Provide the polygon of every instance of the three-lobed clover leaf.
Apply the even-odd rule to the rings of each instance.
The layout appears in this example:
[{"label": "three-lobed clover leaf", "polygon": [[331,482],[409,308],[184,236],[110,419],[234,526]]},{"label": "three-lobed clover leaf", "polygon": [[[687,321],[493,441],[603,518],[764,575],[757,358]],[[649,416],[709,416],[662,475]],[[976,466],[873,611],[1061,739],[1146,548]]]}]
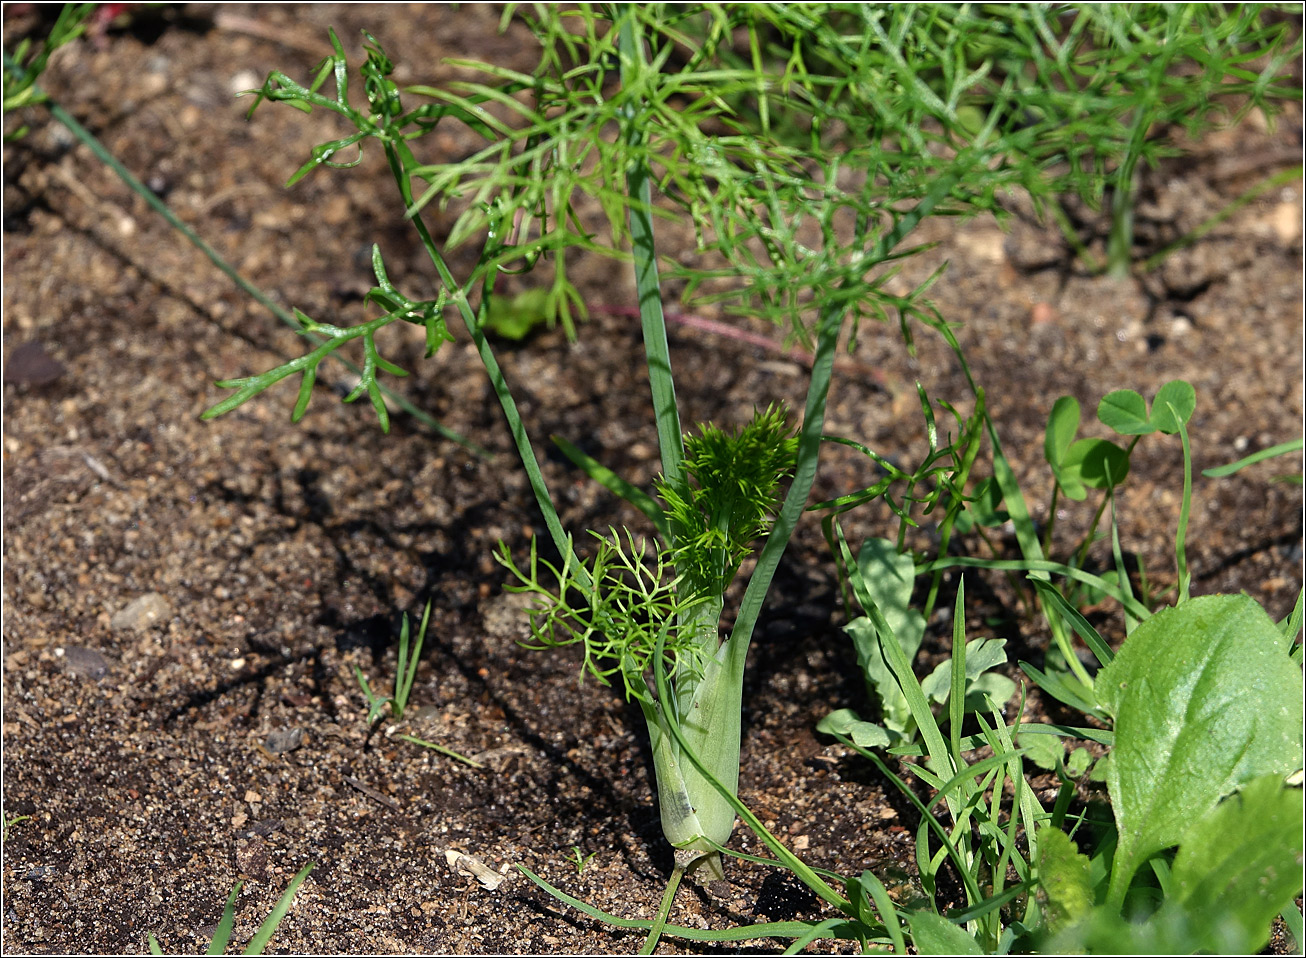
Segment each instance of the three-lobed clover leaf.
[{"label": "three-lobed clover leaf", "polygon": [[1080,405],[1072,396],[1063,396],[1056,401],[1049,416],[1044,445],[1044,454],[1063,493],[1072,500],[1080,501],[1086,498],[1088,488],[1105,489],[1120,485],[1127,476],[1129,469],[1129,454],[1116,444],[1108,440],[1096,438],[1075,439],[1080,420]]},{"label": "three-lobed clover leaf", "polygon": [[1118,390],[1110,393],[1101,400],[1098,409],[1098,419],[1122,435],[1143,435],[1158,432],[1172,435],[1180,431],[1180,426],[1187,423],[1195,410],[1196,402],[1195,389],[1184,380],[1174,380],[1164,384],[1156,395],[1150,416],[1146,400],[1134,390]]}]

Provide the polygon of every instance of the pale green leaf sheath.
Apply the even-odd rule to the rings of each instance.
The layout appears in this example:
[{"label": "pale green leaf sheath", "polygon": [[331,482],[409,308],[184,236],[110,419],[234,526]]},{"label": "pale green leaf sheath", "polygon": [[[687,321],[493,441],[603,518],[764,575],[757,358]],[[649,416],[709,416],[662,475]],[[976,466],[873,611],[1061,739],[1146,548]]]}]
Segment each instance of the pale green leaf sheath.
[{"label": "pale green leaf sheath", "polygon": [[[683,485],[677,490],[665,478],[656,483],[673,541],[656,547],[628,532],[600,538],[596,556],[582,569],[548,567],[558,585],[540,582],[540,562],[534,555],[528,570],[517,569],[505,552],[499,558],[521,581],[515,589],[533,594],[538,602],[532,614],[533,643],[539,646],[582,645],[585,672],[606,684],[619,674],[628,697],[639,702],[649,728],[664,832],[686,866],[701,859],[711,877],[722,877],[716,846],[729,840],[735,818],[734,809],[689,759],[669,728],[671,708],[683,740],[713,776],[735,794],[738,780],[743,673],[719,635],[725,593],[754,544],[768,532],[781,481],[792,472],[797,442],[786,424],[784,408],[761,410],[735,434],[707,424],[684,438]],[[666,700],[655,699],[647,680],[660,644],[671,681]]]}]

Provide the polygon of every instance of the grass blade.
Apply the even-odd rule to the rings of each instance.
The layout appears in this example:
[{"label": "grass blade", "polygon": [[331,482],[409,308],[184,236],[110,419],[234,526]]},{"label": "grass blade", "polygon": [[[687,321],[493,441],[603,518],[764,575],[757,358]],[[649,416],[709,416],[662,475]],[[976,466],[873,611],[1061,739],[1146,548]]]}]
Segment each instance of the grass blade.
[{"label": "grass blade", "polygon": [[954,768],[964,768],[965,764],[962,758],[961,735],[963,721],[966,677],[965,668],[965,614],[964,605],[965,583],[963,575],[959,580],[953,616],[953,628],[951,682],[949,702],[949,734]]},{"label": "grass blade", "polygon": [[635,507],[653,522],[663,541],[669,544],[671,539],[669,527],[665,511],[654,498],[618,475],[563,437],[555,435],[552,440],[570,461],[584,471],[590,478]]},{"label": "grass blade", "polygon": [[1107,665],[1115,655],[1097,631],[1078,610],[1073,607],[1050,582],[1030,576],[1030,581],[1043,599],[1046,605],[1052,605],[1070,624],[1072,628],[1086,643],[1097,659],[1100,665]]},{"label": "grass blade", "polygon": [[1225,477],[1263,460],[1296,451],[1302,451],[1304,443],[1302,439],[1297,439],[1275,445],[1259,451],[1227,465],[1203,470],[1201,475],[1211,478]]},{"label": "grass blade", "polygon": [[395,693],[396,718],[401,718],[408,701],[417,671],[431,611],[431,600],[428,599],[412,651],[408,655],[408,618],[404,617],[401,632],[399,659],[397,665],[398,672]]},{"label": "grass blade", "polygon": [[1053,673],[1045,673],[1027,662],[1021,661],[1019,666],[1035,683],[1042,690],[1064,704],[1101,720],[1108,721],[1108,717],[1093,703],[1074,690]]},{"label": "grass blade", "polygon": [[309,863],[296,874],[271,912],[264,921],[256,934],[251,940],[243,954],[248,955],[261,955],[287,913],[299,888],[314,867],[314,863]]},{"label": "grass blade", "polygon": [[897,911],[883,883],[871,871],[863,871],[860,881],[862,887],[873,901],[895,950],[898,954],[906,954],[907,950],[902,928]]},{"label": "grass blade", "polygon": [[1192,464],[1190,442],[1183,418],[1174,412],[1175,420],[1183,449],[1183,486],[1180,512],[1175,539],[1176,567],[1179,585],[1179,594],[1176,604],[1181,604],[1189,598],[1190,575],[1188,569],[1186,550],[1186,537],[1191,507],[1192,481]]},{"label": "grass blade", "polygon": [[1130,595],[1125,594],[1117,585],[1085,571],[1060,563],[1044,560],[998,560],[965,556],[949,556],[930,561],[917,567],[917,575],[949,567],[973,567],[1002,571],[1045,572],[1064,576],[1086,584],[1120,602],[1127,613],[1142,621],[1150,618],[1151,614],[1144,606]]},{"label": "grass blade", "polygon": [[435,751],[475,768],[485,768],[483,764],[441,745],[407,734],[402,734],[397,737],[412,743]]},{"label": "grass blade", "polygon": [[646,939],[639,951],[638,955],[649,955],[653,954],[664,931],[674,898],[684,873],[684,868],[678,863],[673,866],[672,872],[665,889],[657,914]]},{"label": "grass blade", "polygon": [[238,881],[229,895],[209,946],[206,952],[207,955],[219,955],[224,953],[230,938],[234,924],[235,902],[244,883]]},{"label": "grass blade", "polygon": [[[759,938],[797,938],[807,934],[816,923],[800,921],[786,921],[754,924],[721,930],[711,930],[668,924],[663,927],[664,934],[693,941],[725,942],[730,941],[744,941]],[[648,919],[628,919],[607,913],[562,891],[521,864],[516,864],[517,869],[547,893],[590,917],[618,928],[645,930],[652,929],[654,922]],[[834,938],[853,939],[861,926],[853,922],[844,921],[834,926]]]}]

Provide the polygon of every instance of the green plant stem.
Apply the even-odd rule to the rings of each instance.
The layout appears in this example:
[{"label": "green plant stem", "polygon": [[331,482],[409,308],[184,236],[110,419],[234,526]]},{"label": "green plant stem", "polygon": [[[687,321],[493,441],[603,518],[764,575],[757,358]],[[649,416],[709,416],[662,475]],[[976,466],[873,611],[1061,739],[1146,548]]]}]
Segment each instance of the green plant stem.
[{"label": "green plant stem", "polygon": [[[1088,552],[1095,540],[1094,538],[1097,528],[1106,509],[1114,497],[1114,486],[1107,489],[1093,516],[1087,531],[1077,550],[1074,565],[1082,569],[1087,560]],[[1134,436],[1125,452],[1126,461],[1140,440],[1142,436]],[[1053,504],[1055,509],[1056,492],[1059,487],[1054,488]],[[1049,519],[1049,524],[1054,520],[1055,512]]]},{"label": "green plant stem", "polygon": [[1193,11],[1180,7],[1178,17],[1167,21],[1168,35],[1148,62],[1148,76],[1134,92],[1137,100],[1133,106],[1133,121],[1126,150],[1114,177],[1111,206],[1112,221],[1107,244],[1107,274],[1120,280],[1128,276],[1132,263],[1133,231],[1137,168],[1148,133],[1157,115],[1159,91],[1163,88],[1161,81],[1168,71],[1178,45],[1175,41],[1191,19]]},{"label": "green plant stem", "polygon": [[1111,203],[1111,222],[1107,244],[1107,276],[1121,280],[1128,276],[1132,260],[1134,205],[1135,188],[1134,183],[1136,161],[1132,157],[1128,157],[1117,174],[1113,188]]},{"label": "green plant stem", "polygon": [[[642,154],[646,137],[634,102],[626,106],[623,134],[633,157],[627,166],[627,192],[631,199],[628,216],[634,260],[638,303],[653,400],[663,478],[679,493],[684,494],[686,481],[683,471],[684,451],[682,433],[675,396],[653,235],[651,185],[648,165]],[[636,11],[632,5],[622,5],[619,38],[622,86],[627,89],[636,88],[641,77],[643,62],[642,40],[636,33]]]},{"label": "green plant stem", "polygon": [[441,745],[407,734],[402,734],[397,737],[409,742],[435,751],[475,768],[484,768],[483,764]]},{"label": "green plant stem", "polygon": [[[1049,574],[1041,568],[1044,555],[1023,495],[1010,464],[1003,454],[995,427],[989,419],[989,434],[993,455],[994,476],[1001,489],[1006,507],[1015,527],[1017,539],[1033,576],[1047,579]],[[1053,638],[1067,665],[1079,682],[1089,689],[1094,685],[1092,679],[1074,651],[1063,622],[1056,613],[1046,615]],[[988,567],[999,568],[1001,564],[993,563]]]},{"label": "green plant stem", "polygon": [[[1057,517],[1057,509],[1060,490],[1060,483],[1055,481],[1048,510],[1048,516],[1042,541],[1042,549],[1044,554],[1051,554],[1051,548]],[[1091,534],[1085,539],[1091,538]],[[1090,530],[1094,527],[1090,525]]]},{"label": "green plant stem", "polygon": [[[445,288],[450,292],[502,408],[522,464],[555,546],[562,557],[574,554],[571,541],[563,528],[513,396],[487,338],[481,328],[467,298],[465,287],[457,282],[439,250],[421,212],[412,212],[410,218]],[[386,156],[406,207],[412,209],[414,202],[410,178],[407,172],[416,162],[403,141],[390,141],[385,144]],[[585,588],[589,587],[588,575],[582,564],[577,561],[576,573]]]},{"label": "green plant stem", "polygon": [[637,954],[642,955],[652,955],[665,928],[674,899],[684,873],[684,868],[678,861],[674,866],[663,895],[656,917],[645,941]]},{"label": "green plant stem", "polygon": [[[983,429],[973,428],[962,460],[961,467],[951,480],[958,489],[964,489],[967,484],[982,441]],[[939,527],[939,542],[938,553],[945,556],[948,552],[953,528],[956,520],[965,504],[958,498],[953,505],[949,507]],[[932,577],[929,591],[922,612],[923,617],[928,622],[933,612],[942,580],[942,571],[936,571]],[[974,418],[981,421],[986,413],[984,391],[980,390],[977,395],[977,406]]]},{"label": "green plant stem", "polygon": [[[184,237],[239,288],[289,327],[302,333],[302,326],[291,313],[242,276],[215,250],[173,212],[161,198],[140,181],[70,114],[35,86],[31,89],[41,96],[52,117],[62,124],[102,162],[107,166],[134,192]],[[444,425],[400,394],[381,386],[386,397],[406,412],[443,436],[456,442],[482,458],[490,458],[489,452],[481,446]],[[22,69],[4,53],[5,67],[21,77]],[[342,356],[334,356],[355,374],[362,372],[358,366]],[[308,334],[316,343],[323,343],[325,338],[315,334]]]},{"label": "green plant stem", "polygon": [[1192,465],[1190,444],[1187,431],[1182,418],[1176,414],[1175,419],[1181,440],[1183,457],[1183,484],[1180,513],[1177,524],[1175,544],[1176,556],[1176,569],[1178,580],[1178,591],[1177,604],[1187,601],[1190,594],[1189,589],[1191,577],[1189,573],[1186,552],[1186,537],[1191,507],[1192,481]]},{"label": "green plant stem", "polygon": [[[846,308],[843,296],[833,296],[825,306],[818,322],[817,348],[814,357],[799,442],[797,466],[790,488],[775,524],[767,539],[748,584],[730,639],[732,646],[740,640],[730,656],[738,659],[740,671],[762,605],[783,552],[804,509],[815,477],[822,440],[825,411],[837,345]],[[943,176],[915,207],[899,216],[893,227],[882,235],[868,257],[868,263],[886,262],[895,248],[956,186],[956,177]]]},{"label": "green plant stem", "polygon": [[1056,196],[1050,196],[1045,199],[1049,213],[1073,252],[1083,263],[1089,273],[1095,275],[1102,272],[1102,264],[1085,245],[1079,237],[1069,216]]}]

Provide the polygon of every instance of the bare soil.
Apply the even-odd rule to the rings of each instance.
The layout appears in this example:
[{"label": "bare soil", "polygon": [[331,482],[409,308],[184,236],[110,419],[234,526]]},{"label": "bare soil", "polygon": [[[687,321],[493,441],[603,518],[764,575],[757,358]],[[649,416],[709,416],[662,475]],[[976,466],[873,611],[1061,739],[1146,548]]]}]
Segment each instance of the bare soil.
[{"label": "bare soil", "polygon": [[[492,453],[484,459],[400,414],[384,436],[367,408],[335,401],[353,384],[338,365],[298,426],[288,420],[294,389],[285,384],[215,423],[197,417],[224,394],[212,381],[263,370],[301,352],[304,343],[234,287],[41,110],[30,111],[31,135],[4,149],[4,816],[17,822],[3,841],[3,949],[8,953],[141,953],[151,932],[169,952],[201,951],[235,882],[243,881],[234,941],[245,942],[300,867],[316,862],[272,948],[297,952],[600,953],[634,951],[641,936],[611,929],[558,904],[515,872],[519,862],[605,911],[651,917],[672,863],[659,826],[641,720],[615,691],[578,683],[575,655],[522,650],[523,625],[490,554],[501,539],[519,554],[542,527],[495,400],[465,337],[424,363],[420,333],[394,335],[411,400]],[[925,223],[918,237],[940,245],[904,264],[902,290],[950,261],[932,295],[961,338],[1036,515],[1046,515],[1051,491],[1041,434],[1053,400],[1072,393],[1090,415],[1103,393],[1185,378],[1196,387],[1194,509],[1188,537],[1194,593],[1246,591],[1281,618],[1302,586],[1302,487],[1272,480],[1299,467],[1281,459],[1217,481],[1199,472],[1302,433],[1302,194],[1300,182],[1261,196],[1154,271],[1121,282],[1087,275],[1057,234],[1018,214],[1004,231],[991,220]],[[282,186],[315,143],[338,133],[329,119],[266,106],[249,123],[233,95],[274,69],[309,77],[333,25],[354,56],[366,27],[401,66],[400,81],[438,83],[458,73],[441,58],[466,55],[530,70],[530,37],[486,6],[192,6],[73,45],[54,59],[42,85],[258,287],[324,321],[358,321],[372,242],[381,243],[394,281],[416,299],[434,289],[377,152],[356,169]],[[867,764],[814,733],[815,722],[838,706],[867,710],[828,553],[812,515],[788,552],[749,660],[741,797],[810,863],[851,875],[872,868],[910,895],[915,814]],[[639,485],[654,477],[656,448],[637,321],[596,310],[574,345],[552,330],[499,348],[533,436],[564,435]],[[915,388],[969,409],[965,380],[938,338],[921,329],[913,359],[893,329],[867,328],[836,375],[828,428],[909,464],[921,458],[925,434]],[[1149,173],[1138,213],[1140,256],[1195,227],[1262,179],[1302,160],[1299,109],[1270,129],[1257,114]],[[802,359],[684,325],[671,335],[685,420],[737,425],[772,399],[800,405],[807,377]],[[1144,441],[1118,506],[1122,542],[1160,588],[1172,583],[1182,472],[1177,440]],[[799,884],[756,865],[731,863],[724,885],[682,891],[671,920],[703,928],[825,914]],[[431,629],[405,719],[368,728],[355,666],[384,688],[394,674],[399,617],[433,601]],[[1013,656],[1041,663],[1047,639],[999,575],[967,576],[968,634],[1007,636]],[[547,477],[573,531],[641,521],[542,444]],[[612,263],[576,263],[582,290],[591,306],[633,306],[632,282]],[[826,499],[875,481],[868,460],[834,449],[814,493]],[[491,891],[447,863],[452,849],[510,877]],[[1064,555],[1094,504],[1064,504],[1057,542]],[[850,516],[851,540],[895,530],[883,511]],[[406,732],[480,759],[478,770],[397,738]],[[663,952],[779,951],[774,941],[711,949],[668,939]],[[31,23],[6,11],[6,45]],[[1118,638],[1121,623],[1103,606],[1101,626]],[[738,847],[758,853],[759,842],[739,829]],[[451,132],[438,149],[467,150]]]}]

